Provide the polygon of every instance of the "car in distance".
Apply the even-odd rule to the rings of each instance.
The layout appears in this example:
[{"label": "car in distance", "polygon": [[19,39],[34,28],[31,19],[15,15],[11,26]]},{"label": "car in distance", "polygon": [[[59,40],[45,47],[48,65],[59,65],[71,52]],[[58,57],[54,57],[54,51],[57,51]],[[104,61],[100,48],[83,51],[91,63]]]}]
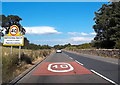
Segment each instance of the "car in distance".
[{"label": "car in distance", "polygon": [[62,53],[62,51],[60,50],[56,50],[56,53]]}]

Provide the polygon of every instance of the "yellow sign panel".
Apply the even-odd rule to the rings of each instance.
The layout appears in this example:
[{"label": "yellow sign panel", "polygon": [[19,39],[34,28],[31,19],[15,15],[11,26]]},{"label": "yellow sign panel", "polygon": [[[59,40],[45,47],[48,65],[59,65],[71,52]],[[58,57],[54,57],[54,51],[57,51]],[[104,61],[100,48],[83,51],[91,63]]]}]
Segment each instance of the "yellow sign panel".
[{"label": "yellow sign panel", "polygon": [[8,35],[5,35],[4,38],[3,45],[6,46],[23,46],[24,44],[24,35],[20,35],[19,28],[17,25],[12,25],[9,30],[9,31]]}]

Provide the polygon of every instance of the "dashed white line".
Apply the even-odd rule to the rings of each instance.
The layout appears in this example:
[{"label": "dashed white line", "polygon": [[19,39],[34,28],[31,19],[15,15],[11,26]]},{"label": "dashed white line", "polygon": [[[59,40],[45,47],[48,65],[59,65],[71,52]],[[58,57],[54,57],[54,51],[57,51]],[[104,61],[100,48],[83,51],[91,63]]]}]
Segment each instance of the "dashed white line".
[{"label": "dashed white line", "polygon": [[78,64],[83,65],[82,63],[81,63],[76,60],[74,61],[78,63]]},{"label": "dashed white line", "polygon": [[72,59],[74,58],[70,57],[68,58]]},{"label": "dashed white line", "polygon": [[91,69],[91,73],[92,72],[103,78],[108,81],[112,83],[113,84],[118,85],[118,84],[104,76],[97,72]]}]

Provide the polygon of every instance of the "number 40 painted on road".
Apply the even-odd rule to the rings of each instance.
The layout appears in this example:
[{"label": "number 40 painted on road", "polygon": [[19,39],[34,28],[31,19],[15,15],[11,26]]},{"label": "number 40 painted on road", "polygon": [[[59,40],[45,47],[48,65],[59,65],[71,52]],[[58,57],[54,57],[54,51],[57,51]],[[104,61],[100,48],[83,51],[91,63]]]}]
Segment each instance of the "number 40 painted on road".
[{"label": "number 40 painted on road", "polygon": [[74,69],[69,63],[59,62],[57,63],[52,63],[48,65],[48,70],[54,72],[68,72],[73,70]]},{"label": "number 40 painted on road", "polygon": [[53,68],[68,68],[68,65],[67,64],[63,64],[59,66],[61,67],[58,66],[60,65],[57,65],[52,66]]}]

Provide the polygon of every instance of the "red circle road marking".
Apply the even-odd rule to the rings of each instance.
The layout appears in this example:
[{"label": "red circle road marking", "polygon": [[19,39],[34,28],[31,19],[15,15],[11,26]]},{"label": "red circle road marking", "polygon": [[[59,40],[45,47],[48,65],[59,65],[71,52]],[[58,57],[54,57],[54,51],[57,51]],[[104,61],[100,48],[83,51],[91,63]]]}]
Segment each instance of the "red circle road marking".
[{"label": "red circle road marking", "polygon": [[[57,66],[54,66],[55,65],[55,63],[61,63],[61,62],[44,62],[40,64],[35,70],[35,71],[32,73],[32,75],[76,75],[76,74],[92,74],[93,73],[88,70],[82,66],[75,62],[64,62],[64,63],[67,63],[70,64],[75,69],[65,72],[64,71],[63,72],[60,72],[60,70],[67,70],[71,67],[68,66],[68,68],[61,68],[61,69],[60,68],[56,68]],[[48,70],[48,67],[50,65],[52,66],[53,65],[55,68],[52,68],[52,70],[58,70],[59,72],[53,72],[53,71]],[[59,65],[57,64],[56,65],[60,66],[60,65],[63,65],[63,64],[59,64]]]}]

